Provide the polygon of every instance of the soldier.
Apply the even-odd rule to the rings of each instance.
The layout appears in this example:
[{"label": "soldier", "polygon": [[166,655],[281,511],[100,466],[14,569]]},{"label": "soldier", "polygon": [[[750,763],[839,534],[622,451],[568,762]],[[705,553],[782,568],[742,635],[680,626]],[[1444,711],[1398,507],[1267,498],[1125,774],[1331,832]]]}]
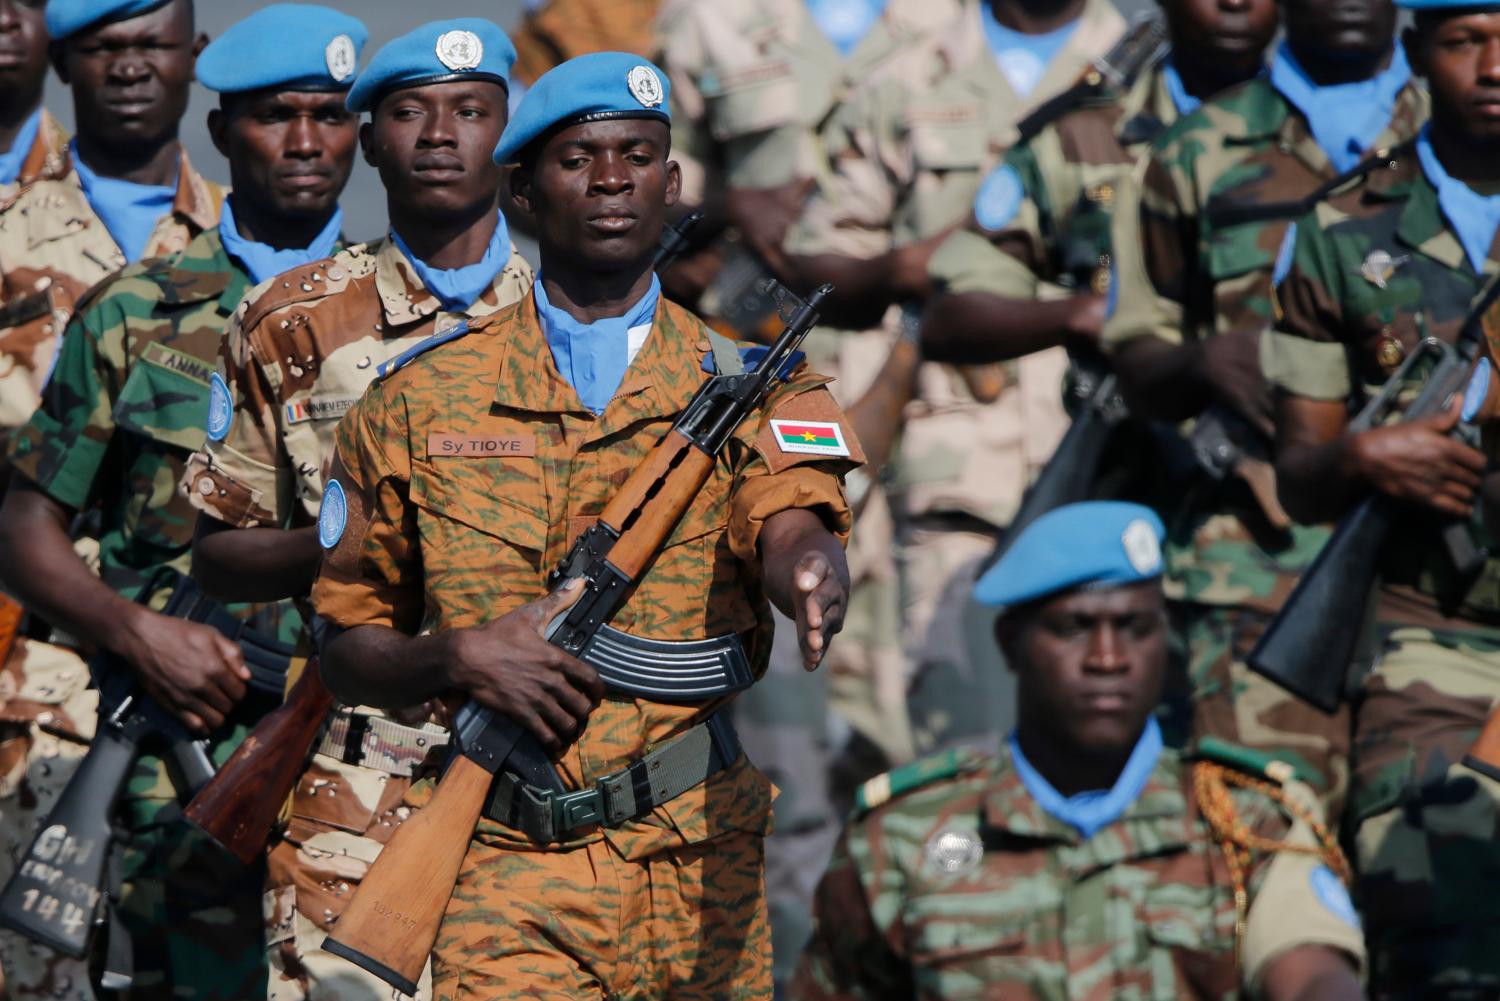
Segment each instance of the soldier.
[{"label": "soldier", "polygon": [[[1276,296],[1281,315],[1264,348],[1265,375],[1277,391],[1278,473],[1288,512],[1310,522],[1336,520],[1355,499],[1374,489],[1400,503],[1397,529],[1382,556],[1378,619],[1381,653],[1356,702],[1350,810],[1372,966],[1372,995],[1381,998],[1474,997],[1500,988],[1500,904],[1487,889],[1494,858],[1500,788],[1459,764],[1500,694],[1500,608],[1493,589],[1500,562],[1490,558],[1476,579],[1458,577],[1439,538],[1444,526],[1470,518],[1481,491],[1490,526],[1496,487],[1489,426],[1483,453],[1449,437],[1460,413],[1351,430],[1348,413],[1377,391],[1425,337],[1454,343],[1473,300],[1500,273],[1495,190],[1500,178],[1500,126],[1493,110],[1500,95],[1500,14],[1491,3],[1403,0],[1417,14],[1405,44],[1414,72],[1425,78],[1432,97],[1432,122],[1416,138],[1363,166],[1299,224]],[[1464,421],[1475,416],[1465,401]]]},{"label": "soldier", "polygon": [[[541,263],[533,294],[466,336],[433,347],[372,386],[339,426],[337,454],[318,523],[326,554],[312,594],[318,613],[342,630],[325,646],[324,677],[344,700],[398,708],[450,693],[467,694],[520,723],[554,753],[568,786],[587,790],[665,764],[662,781],[616,824],[538,825],[507,806],[553,799],[505,770],[464,861],[432,958],[434,997],[560,999],[633,995],[762,999],[771,993],[770,949],[761,868],[761,839],[768,829],[771,786],[741,753],[720,709],[733,688],[717,688],[707,703],[670,703],[606,693],[596,671],[540,639],[540,627],[573,601],[575,590],[546,595],[546,574],[659,440],[701,384],[708,355],[733,350],[686,311],[662,298],[651,268],[665,214],[678,197],[679,171],[669,160],[668,83],[658,68],[626,53],[601,53],[565,62],[528,91],[494,154],[498,163],[519,163],[510,180],[512,200],[539,233]],[[768,597],[794,619],[805,666],[815,667],[840,624],[849,588],[841,544],[851,522],[839,477],[861,460],[822,378],[797,372],[736,433],[736,440],[612,625],[630,634],[671,641],[740,635],[755,676],[765,669],[771,630]],[[445,433],[519,443],[517,458],[430,454],[430,435]],[[767,418],[814,421],[845,442],[816,456],[778,439]],[[410,798],[419,806],[429,790],[419,783]],[[720,751],[695,742],[716,733]]]},{"label": "soldier", "polygon": [[[457,19],[426,24],[377,51],[349,96],[349,109],[373,114],[361,142],[385,184],[392,238],[315,262],[255,290],[238,308],[221,347],[220,365],[234,413],[222,437],[211,436],[189,462],[182,490],[200,511],[193,568],[206,590],[221,600],[262,600],[306,596],[320,557],[315,523],[337,422],[393,357],[437,332],[493,313],[523,297],[532,283],[531,269],[514,249],[498,206],[501,169],[490,158],[508,119],[506,81],[515,53],[506,35],[487,20]],[[293,795],[288,829],[269,854],[267,935],[273,1001],[311,998],[384,999],[390,990],[361,970],[322,952],[321,943],[365,871],[407,813],[400,805],[414,768],[431,749],[447,745],[447,731],[418,719],[404,723],[371,710],[342,708],[331,714],[328,729]]]},{"label": "soldier", "polygon": [[[251,724],[278,702],[300,618],[281,606],[233,606],[215,618],[238,637],[238,645],[213,626],[158,614],[171,591],[185,589],[194,511],[176,487],[210,413],[212,375],[226,321],[256,278],[285,264],[322,258],[339,247],[337,201],[352,168],[358,125],[342,104],[366,33],[359,21],[325,7],[274,7],[232,29],[202,55],[198,76],[221,95],[208,129],[229,161],[235,191],[218,226],[202,231],[179,253],[133,265],[92,291],[69,324],[44,403],[18,433],[10,452],[16,475],[0,514],[0,568],[30,608],[97,649],[196,735],[209,735],[214,760],[226,759]],[[133,937],[134,998],[251,998],[265,992],[260,873],[227,871],[233,865],[181,818],[163,760],[150,752],[139,757],[118,811],[123,838],[123,891],[114,908]],[[99,577],[71,552],[67,528],[82,511],[97,519],[100,544]],[[252,679],[240,643],[278,652],[281,663]],[[164,24],[185,32],[185,3],[146,16],[172,15]],[[157,57],[149,34],[119,36]],[[205,598],[195,609],[199,615],[215,609]],[[125,58],[127,81],[140,72]]]},{"label": "soldier", "polygon": [[[817,129],[860,84],[927,41],[960,11],[958,0],[675,0],[664,7],[657,24],[662,66],[673,83],[674,155],[684,173],[683,203],[708,213],[693,235],[705,248],[664,274],[670,296],[684,303],[698,302],[718,326],[750,326],[776,319],[756,285],[781,263],[780,248],[814,181],[827,171]],[[780,789],[766,863],[776,982],[787,982],[809,933],[811,896],[857,784],[914,756],[905,700],[907,673],[900,640],[900,607],[889,510],[879,485],[863,486],[863,469],[851,481],[858,518],[848,555],[852,579],[851,606],[838,642],[819,673],[803,672],[795,645],[783,641],[774,649],[766,678],[734,703],[736,724],[747,753]],[[828,375],[875,469],[880,468],[856,411],[864,393],[905,389],[915,366],[907,344],[892,361],[904,369],[877,380],[891,341],[884,330],[865,334],[815,333],[805,345],[814,368]],[[874,437],[896,422],[875,420]]]},{"label": "soldier", "polygon": [[791,992],[799,1001],[1000,996],[1017,999],[1228,998],[1247,992],[1269,999],[1353,999],[1362,997],[1356,971],[1364,956],[1358,921],[1345,885],[1349,869],[1311,794],[1285,763],[1223,743],[1205,745],[1192,760],[1163,745],[1152,711],[1162,691],[1167,650],[1159,519],[1148,508],[1116,502],[1091,502],[1061,507],[1033,523],[974,589],[977,602],[1004,609],[994,628],[1006,662],[1018,677],[1019,723],[996,757],[952,750],[868,782],[818,893],[817,931]]},{"label": "soldier", "polygon": [[[856,331],[884,321],[890,338],[899,326],[889,304],[925,300],[927,260],[937,243],[968,214],[981,181],[1016,140],[1018,120],[1067,88],[1120,38],[1124,23],[1108,0],[1050,0],[1046,3],[978,0],[923,45],[891,63],[834,112],[822,134],[831,168],[788,238],[789,267],[805,282],[834,281],[837,295],[824,318],[833,325]],[[911,672],[909,708],[917,751],[960,741],[986,746],[998,739],[999,695],[972,656],[978,620],[968,600],[969,585],[997,530],[1008,522],[1032,473],[1042,466],[1067,422],[1056,393],[1066,361],[1056,352],[1029,358],[1002,371],[974,372],[928,365],[919,372],[919,397],[907,406],[894,468],[884,476],[894,511],[901,596],[901,633]]]},{"label": "soldier", "polygon": [[[207,40],[195,34],[190,3],[146,4],[124,0],[73,0],[45,5],[31,0],[0,1],[0,99],[8,149],[0,164],[0,447],[34,411],[74,305],[88,288],[128,262],[106,218],[119,219],[118,206],[151,205],[149,217],[129,220],[124,229],[143,233],[129,251],[136,257],[174,252],[217,221],[222,191],[193,171],[177,139],[178,122],[186,107],[195,56]],[[93,737],[97,701],[75,639],[51,632],[35,618],[8,649],[0,674],[0,876],[8,877],[15,857],[25,849],[37,819],[48,813]],[[86,968],[0,931],[0,958],[12,996],[88,996]],[[73,146],[40,101],[47,65],[50,30],[58,73],[71,87],[79,136]],[[0,486],[9,478],[9,459],[0,460]],[[92,559],[92,540],[80,540],[80,551]],[[106,180],[85,186],[84,177]]]},{"label": "soldier", "polygon": [[1263,53],[1278,28],[1274,0],[1161,0],[1171,49],[1166,52],[1140,47],[1125,89],[1104,81],[1082,83],[1021,123],[1024,142],[1007,153],[1005,163],[986,176],[969,220],[942,243],[929,265],[929,279],[940,292],[923,317],[923,351],[932,360],[969,363],[1003,361],[1059,346],[1095,355],[1102,332],[1110,268],[1109,229],[1119,187],[1156,137],[1215,93],[1255,77],[1263,70]]},{"label": "soldier", "polygon": [[1210,100],[1163,135],[1142,167],[1115,220],[1116,303],[1103,339],[1138,414],[1170,421],[1199,418],[1184,457],[1168,459],[1183,469],[1169,514],[1168,591],[1186,647],[1194,729],[1297,762],[1336,818],[1347,786],[1348,713],[1324,715],[1245,669],[1243,659],[1328,535],[1323,528],[1294,526],[1278,502],[1265,443],[1271,431],[1270,397],[1256,362],[1259,339],[1270,324],[1272,268],[1293,220],[1368,150],[1385,148],[1414,134],[1427,114],[1427,97],[1411,79],[1405,55],[1393,43],[1395,12],[1390,0],[1365,0],[1336,4],[1297,0],[1283,4],[1286,32],[1269,74]]}]

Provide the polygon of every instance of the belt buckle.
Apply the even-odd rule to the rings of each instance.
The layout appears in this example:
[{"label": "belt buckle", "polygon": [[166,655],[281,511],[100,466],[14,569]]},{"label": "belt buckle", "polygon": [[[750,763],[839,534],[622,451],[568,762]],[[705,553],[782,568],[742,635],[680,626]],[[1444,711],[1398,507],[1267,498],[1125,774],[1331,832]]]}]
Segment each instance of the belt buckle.
[{"label": "belt buckle", "polygon": [[597,787],[554,795],[551,800],[554,836],[560,841],[565,833],[580,827],[603,822],[603,797]]}]

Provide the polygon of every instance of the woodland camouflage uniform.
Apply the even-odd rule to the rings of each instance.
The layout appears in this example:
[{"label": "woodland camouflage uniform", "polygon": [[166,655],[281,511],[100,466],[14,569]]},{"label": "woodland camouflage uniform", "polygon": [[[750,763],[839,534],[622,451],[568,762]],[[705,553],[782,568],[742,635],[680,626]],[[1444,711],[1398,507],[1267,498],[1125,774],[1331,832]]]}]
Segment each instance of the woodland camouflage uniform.
[{"label": "woodland camouflage uniform", "polygon": [[[995,532],[1009,521],[1031,476],[1043,466],[1067,426],[1058,391],[1067,360],[1060,350],[1023,359],[1006,378],[996,366],[972,371],[927,364],[920,373],[918,397],[907,407],[896,455],[884,479],[895,520],[902,609],[900,621],[913,678],[908,691],[916,749],[964,741],[992,747],[999,737],[989,642],[968,642],[985,631],[967,597],[978,563],[993,547]],[[1072,35],[1029,97],[1020,98],[1001,73],[985,39],[977,4],[970,4],[931,40],[894,60],[834,110],[822,134],[830,169],[788,239],[789,253],[870,258],[901,245],[934,236],[968,217],[981,181],[1017,139],[1017,123],[1031,110],[1074,84],[1091,61],[1107,52],[1121,36],[1125,22],[1108,0],[1088,0]],[[897,332],[897,310],[892,309],[880,339],[887,345]],[[855,347],[866,355],[882,356],[866,334]]]},{"label": "woodland camouflage uniform", "polygon": [[[1364,954],[1357,920],[1339,881],[1348,868],[1324,829],[1316,800],[1306,786],[1267,777],[1263,761],[1237,751],[1221,762],[1184,760],[1177,751],[1164,750],[1141,793],[1121,816],[1088,838],[1042,810],[1019,778],[1008,744],[997,758],[952,751],[869,783],[818,892],[818,929],[791,991],[796,1001],[871,1001],[902,996],[927,1001],[991,996],[997,990],[1015,1001],[1143,1001],[1169,998],[1232,1001],[1256,985],[1267,961],[1288,948],[1314,944],[1340,949],[1357,962]],[[1224,849],[1230,835],[1254,847],[1236,879]],[[1236,885],[1248,890],[1245,930],[1237,935]]]},{"label": "woodland camouflage uniform", "polygon": [[[179,574],[187,574],[196,512],[176,488],[190,454],[203,442],[210,382],[225,324],[250,284],[249,276],[225,253],[216,227],[199,233],[182,253],[133,265],[91,291],[70,322],[41,406],[17,433],[10,450],[15,475],[25,477],[60,505],[99,516],[100,578],[126,597],[161,608]],[[126,840],[123,896],[118,907],[134,939],[136,966],[132,998],[194,999],[258,997],[264,992],[264,956],[258,908],[260,873],[244,870],[181,819],[164,760],[149,752],[139,757],[118,809]],[[210,756],[221,764],[273,701],[251,692],[212,739]],[[290,643],[300,633],[300,617],[288,607],[232,607],[253,625]]]},{"label": "woodland camouflage uniform", "polygon": [[[1380,657],[1357,699],[1350,798],[1351,832],[1360,874],[1360,903],[1368,928],[1374,998],[1476,996],[1500,989],[1500,902],[1488,889],[1499,874],[1494,847],[1500,835],[1500,785],[1460,764],[1500,695],[1500,560],[1490,559],[1471,586],[1455,581],[1440,540],[1441,518],[1424,510],[1404,507],[1382,562],[1378,611]],[[1367,165],[1354,181],[1298,222],[1294,258],[1276,293],[1280,316],[1262,356],[1267,378],[1280,390],[1295,396],[1360,405],[1376,392],[1424,337],[1454,343],[1472,302],[1500,272],[1500,254],[1493,249],[1477,274],[1446,218],[1410,143]],[[1486,448],[1493,461],[1494,441],[1488,430]],[[1477,519],[1481,541],[1490,537]]]},{"label": "woodland camouflage uniform", "polygon": [[[181,488],[194,506],[232,527],[298,528],[315,524],[338,421],[358,400],[382,363],[462,320],[487,316],[525,296],[532,283],[531,267],[516,253],[466,313],[449,313],[424,285],[394,240],[350,249],[277,277],[253,290],[233,316],[223,340],[219,363],[236,410],[223,441],[208,440],[189,461]],[[446,730],[419,720],[409,727],[368,708],[335,711],[313,757],[294,790],[287,829],[269,855],[265,906],[271,1001],[300,1001],[305,998],[385,999],[390,988],[360,969],[323,951],[320,945],[382,847],[410,811],[402,802],[413,772],[431,750],[447,746]],[[424,983],[418,999],[430,996]]]},{"label": "woodland camouflage uniform", "polygon": [[[1270,279],[1288,228],[1305,209],[1304,200],[1337,176],[1334,167],[1313,137],[1306,118],[1264,78],[1257,78],[1206,102],[1160,137],[1125,194],[1131,202],[1115,215],[1115,307],[1104,334],[1111,351],[1136,338],[1150,336],[1175,346],[1233,330],[1269,328],[1272,316]],[[1325,527],[1276,527],[1267,510],[1280,516],[1268,462],[1251,458],[1246,477],[1235,473],[1219,483],[1195,472],[1167,517],[1167,591],[1186,642],[1195,729],[1296,762],[1337,818],[1347,785],[1348,713],[1325,716],[1248,671],[1242,661],[1328,535]],[[1428,115],[1428,98],[1410,81],[1397,97],[1390,122],[1374,144],[1383,149],[1414,135]],[[1231,210],[1263,211],[1260,218],[1244,221],[1229,214]]]},{"label": "woodland camouflage uniform", "polygon": [[[127,263],[124,256],[84,196],[69,156],[67,139],[55,119],[44,111],[39,133],[14,185],[0,187],[0,308],[20,306],[16,323],[0,326],[0,442],[6,442],[31,417],[59,349],[61,335],[78,302],[91,287]],[[96,723],[97,692],[90,690],[87,665],[63,637],[57,643],[18,638],[0,670],[0,878],[8,877],[14,860],[31,841],[37,821],[49,812],[83,755]],[[10,932],[0,930],[0,962],[11,997],[91,998],[85,964],[61,957]],[[146,247],[147,258],[175,253],[217,222],[223,191],[194,172],[184,152],[179,162],[178,189],[171,213],[160,220]],[[80,540],[80,555],[94,563],[93,540]]]},{"label": "woodland camouflage uniform", "polygon": [[[604,412],[593,416],[555,366],[530,296],[377,382],[340,424],[333,475],[347,494],[347,527],[325,558],[312,595],[318,612],[339,627],[380,624],[406,633],[477,626],[546,594],[546,575],[657,442],[703,381],[708,331],[692,315],[662,298],[649,336]],[[482,820],[472,842],[436,943],[432,991],[437,999],[564,999],[592,993],[760,999],[769,991],[771,958],[762,877],[762,839],[769,829],[772,786],[742,754],[735,763],[641,817],[612,827],[585,826],[545,844],[493,819]],[[849,459],[791,453],[779,447],[768,418],[843,421],[822,379],[802,371],[741,427],[701,493],[611,625],[629,633],[668,641],[739,634],[757,677],[767,665],[773,620],[758,578],[758,536],[766,518],[793,507],[815,511],[843,539],[851,521],[840,478],[863,459],[852,439]],[[588,726],[558,764],[571,788],[586,788],[708,717],[724,700],[694,706],[609,695],[591,714]],[[441,435],[498,437],[519,443],[514,457],[442,454]],[[408,799],[420,807],[432,784],[417,783]]]}]

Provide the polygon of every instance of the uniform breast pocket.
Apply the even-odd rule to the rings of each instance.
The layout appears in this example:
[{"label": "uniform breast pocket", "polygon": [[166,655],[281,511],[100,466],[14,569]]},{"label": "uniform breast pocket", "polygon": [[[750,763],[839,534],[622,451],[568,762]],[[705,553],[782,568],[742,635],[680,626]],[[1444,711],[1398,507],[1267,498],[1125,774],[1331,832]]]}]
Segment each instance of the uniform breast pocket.
[{"label": "uniform breast pocket", "polygon": [[[211,371],[206,364],[199,362],[191,373],[154,361],[143,359],[135,365],[122,387],[113,407],[112,417],[119,428],[165,444],[193,452],[203,445],[208,411],[209,390],[206,375],[201,379],[196,376]],[[191,359],[174,360],[177,365],[189,367]]]},{"label": "uniform breast pocket", "polygon": [[1272,273],[1287,226],[1262,223],[1242,223],[1235,225],[1219,226],[1210,231],[1206,243],[1209,275],[1215,283],[1227,281],[1257,272],[1263,272],[1268,276]]},{"label": "uniform breast pocket", "polygon": [[1239,985],[1234,957],[1234,906],[1222,889],[1169,884],[1142,905],[1138,911],[1139,927],[1143,935],[1152,1001],[1170,1001],[1182,997],[1216,997],[1233,995]]},{"label": "uniform breast pocket", "polygon": [[964,908],[960,902],[952,914],[923,917],[913,930],[912,962],[917,999],[948,999],[966,1001],[994,997],[1002,984],[1016,996],[1052,996],[1047,985],[1054,981],[1057,988],[1066,987],[1057,977],[1049,977],[1047,969],[1056,970],[1061,952],[1036,940],[1034,924],[1011,916],[997,918],[983,914],[981,906],[965,919],[959,917]]},{"label": "uniform breast pocket", "polygon": [[710,122],[714,138],[721,142],[739,138],[796,122],[803,117],[797,78],[790,63],[783,59],[772,59],[724,73],[712,90],[705,85],[705,95],[711,106]]},{"label": "uniform breast pocket", "polygon": [[548,529],[545,499],[533,460],[473,458],[413,462],[410,498],[416,507],[425,582],[429,597],[438,600],[447,615],[472,612],[481,621],[492,618],[496,603],[505,596],[511,605],[517,593],[539,593]]},{"label": "uniform breast pocket", "polygon": [[958,106],[952,107],[915,109],[906,124],[907,135],[915,165],[919,171],[938,173],[956,170],[980,171],[986,158],[986,138],[975,107]]}]

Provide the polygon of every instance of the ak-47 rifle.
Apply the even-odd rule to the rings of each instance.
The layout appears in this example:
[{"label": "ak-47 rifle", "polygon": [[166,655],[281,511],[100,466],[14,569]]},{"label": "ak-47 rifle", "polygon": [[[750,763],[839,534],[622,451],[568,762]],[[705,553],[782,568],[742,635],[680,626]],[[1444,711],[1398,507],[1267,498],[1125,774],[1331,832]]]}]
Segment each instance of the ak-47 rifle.
[{"label": "ak-47 rifle", "polygon": [[[308,663],[282,705],[263,718],[208,784],[198,792],[184,813],[189,821],[245,865],[250,865],[263,854],[287,798],[292,792],[335,701],[320,675],[315,659]],[[659,272],[668,269],[689,246],[689,234],[704,216],[696,211],[664,229],[653,267]]]},{"label": "ak-47 rifle", "polygon": [[[824,285],[804,303],[780,286],[767,289],[782,305],[786,329],[755,366],[735,375],[723,370],[709,377],[663,438],[548,578],[553,591],[577,579],[585,582],[581,598],[547,627],[546,640],[596,667],[609,689],[634,695],[644,690],[638,680],[654,671],[651,642],[608,627],[704,485],[730,437],[785,378],[800,344],[818,320],[817,306],[832,288]],[[502,766],[533,786],[555,791],[552,807],[565,815],[584,804],[565,790],[553,762],[532,735],[513,721],[471,700],[455,716],[453,752],[433,799],[400,826],[377,859],[323,947],[413,995],[492,784]],[[737,663],[715,661],[704,666],[731,679],[732,690],[748,685],[751,673],[741,650]],[[693,698],[685,687],[678,698]]]},{"label": "ak-47 rifle", "polygon": [[[1247,658],[1249,667],[1325,712],[1335,712],[1343,697],[1346,678],[1365,624],[1383,550],[1401,508],[1397,501],[1380,492],[1371,492],[1346,514]],[[1493,283],[1470,312],[1453,346],[1431,338],[1422,341],[1351,424],[1351,433],[1381,425],[1396,410],[1403,387],[1416,378],[1419,366],[1431,366],[1419,393],[1402,415],[1402,421],[1420,420],[1444,412],[1469,381],[1486,340],[1484,317],[1500,296],[1500,283]],[[1476,544],[1468,523],[1451,520],[1442,530],[1443,545],[1457,581],[1472,581],[1489,555]],[[1457,440],[1477,445],[1477,430],[1466,420],[1461,420],[1450,434]]]}]

